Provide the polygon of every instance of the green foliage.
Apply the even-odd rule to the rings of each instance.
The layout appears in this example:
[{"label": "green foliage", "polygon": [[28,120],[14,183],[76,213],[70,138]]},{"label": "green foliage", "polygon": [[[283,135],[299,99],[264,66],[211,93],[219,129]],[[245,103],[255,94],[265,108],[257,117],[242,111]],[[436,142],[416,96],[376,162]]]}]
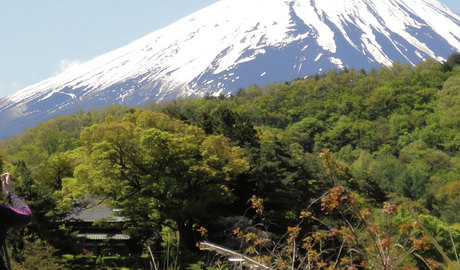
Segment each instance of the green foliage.
[{"label": "green foliage", "polygon": [[460,224],[460,218],[458,214],[458,210],[460,206],[460,181],[457,180],[452,182],[438,190],[435,191],[435,198],[437,201],[436,206],[438,211],[444,219],[450,223],[455,223]]},{"label": "green foliage", "polygon": [[[460,135],[460,69],[458,65],[458,54],[454,54],[443,64],[429,58],[414,67],[395,63],[391,66],[365,72],[352,70],[330,71],[324,74],[284,83],[277,83],[240,89],[234,96],[180,99],[159,104],[151,102],[144,110],[119,106],[58,117],[0,143],[0,171],[11,171],[16,178],[15,190],[28,201],[34,214],[33,222],[26,229],[15,231],[11,247],[19,249],[24,243],[20,240],[25,234],[33,239],[43,239],[61,252],[73,252],[78,243],[71,239],[71,228],[66,228],[62,221],[73,211],[84,205],[85,200],[97,198],[122,209],[124,229],[138,246],[135,252],[140,253],[146,241],[155,249],[162,250],[161,232],[165,227],[179,232],[180,258],[192,258],[194,246],[198,232],[194,231],[204,225],[215,230],[224,229],[220,219],[229,218],[245,211],[247,199],[255,194],[264,201],[267,208],[264,222],[272,223],[274,234],[279,234],[297,218],[297,214],[332,183],[339,184],[356,193],[372,207],[378,207],[391,194],[411,198],[435,218],[450,224],[459,223]],[[321,166],[325,155],[334,160],[334,169]],[[442,245],[448,245],[444,238],[439,240]]]},{"label": "green foliage", "polygon": [[138,110],[120,119],[109,118],[103,123],[87,128],[82,134],[82,163],[75,168],[74,178],[64,178],[64,188],[73,199],[83,199],[86,194],[90,193],[112,199],[113,204],[123,209],[120,214],[128,218],[125,227],[130,234],[138,238],[146,240],[153,237],[160,225],[169,224],[180,232],[182,244],[189,248],[194,247],[193,234],[193,226],[197,220],[210,219],[220,214],[214,210],[216,205],[225,205],[232,201],[233,196],[229,188],[229,182],[236,175],[248,170],[248,166],[239,148],[230,145],[230,141],[221,135],[207,135],[199,128],[181,123],[164,115],[142,110]]},{"label": "green foliage", "polygon": [[224,265],[217,263],[218,264],[214,266],[210,266],[205,263],[201,261],[198,262],[191,265],[187,267],[187,270],[222,270],[229,269],[229,267],[228,266],[224,264]]},{"label": "green foliage", "polygon": [[235,192],[240,196],[247,195],[246,198],[253,194],[264,199],[269,207],[272,211],[267,213],[266,217],[274,224],[282,228],[296,216],[289,213],[296,213],[303,205],[308,200],[325,186],[324,174],[318,159],[313,155],[304,152],[301,146],[297,143],[291,143],[265,130],[264,138],[261,141],[260,147],[250,153],[248,157],[251,165],[251,169],[245,176],[243,186]]},{"label": "green foliage", "polygon": [[3,166],[4,167],[6,159],[7,158],[5,153],[3,152],[1,148],[0,149],[0,172],[4,172]]},{"label": "green foliage", "polygon": [[90,254],[84,255],[73,255],[67,254],[63,255],[61,260],[62,268],[58,269],[81,270],[104,269],[115,269],[119,270],[138,269],[148,269],[149,265],[148,258],[145,256],[136,257],[138,256],[125,257],[119,256],[95,256]]},{"label": "green foliage", "polygon": [[17,254],[16,252],[12,254],[10,253],[12,258],[11,263],[13,269],[22,270],[40,270],[44,269],[51,270],[56,270],[65,269],[64,265],[60,261],[59,257],[55,256],[56,250],[55,248],[47,243],[40,240],[30,241],[28,240],[24,242],[24,247]]},{"label": "green foliage", "polygon": [[[269,229],[271,224],[265,224],[266,219],[261,217],[265,215],[266,208],[263,199],[254,196],[249,200],[256,215],[252,218],[263,222],[253,222],[253,226],[241,228],[239,223],[235,224],[230,237],[239,243],[238,256],[245,259],[240,263],[246,266],[258,264],[264,269],[285,269],[289,268],[308,269],[375,269],[457,269],[458,259],[459,232],[457,227],[447,225],[433,216],[415,213],[414,206],[420,210],[419,206],[404,198],[392,198],[399,203],[385,201],[382,207],[372,208],[366,199],[347,192],[343,186],[337,184],[300,211],[300,219],[295,226],[288,226],[286,233],[278,238]],[[347,182],[349,178],[346,167],[341,167],[328,150],[323,150],[320,156],[325,167],[329,172],[329,177],[335,181]],[[202,241],[200,248],[213,251],[220,255],[229,256],[227,251]],[[359,160],[370,160],[369,154],[363,152],[357,162],[359,167],[366,166]],[[321,211],[313,211],[314,205],[321,203]],[[311,223],[318,223],[314,231],[310,231]],[[219,257],[214,264],[221,262]]]},{"label": "green foliage", "polygon": [[15,251],[19,251],[24,244],[22,240],[23,236],[28,236],[32,242],[35,239],[43,239],[54,247],[60,249],[68,251],[73,251],[74,245],[69,244],[70,234],[63,225],[63,221],[68,213],[58,207],[58,197],[54,192],[53,187],[44,182],[40,181],[40,178],[34,178],[32,173],[28,168],[25,162],[21,161],[16,161],[8,165],[8,171],[13,175],[14,187],[15,191],[27,202],[33,214],[32,222],[24,229],[16,230],[15,233],[10,235]]},{"label": "green foliage", "polygon": [[452,53],[454,54],[450,55],[447,61],[443,63],[443,69],[446,71],[452,71],[453,68],[459,65],[460,65],[460,53]]}]

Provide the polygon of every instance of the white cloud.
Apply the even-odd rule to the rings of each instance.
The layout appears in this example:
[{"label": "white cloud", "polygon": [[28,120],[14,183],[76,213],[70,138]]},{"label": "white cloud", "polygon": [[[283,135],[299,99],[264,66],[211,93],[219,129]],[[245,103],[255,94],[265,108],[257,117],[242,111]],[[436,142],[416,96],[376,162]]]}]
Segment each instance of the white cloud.
[{"label": "white cloud", "polygon": [[64,58],[66,59],[61,59],[59,62],[59,69],[57,73],[65,72],[78,66],[82,63],[80,60],[72,60],[68,59]]}]

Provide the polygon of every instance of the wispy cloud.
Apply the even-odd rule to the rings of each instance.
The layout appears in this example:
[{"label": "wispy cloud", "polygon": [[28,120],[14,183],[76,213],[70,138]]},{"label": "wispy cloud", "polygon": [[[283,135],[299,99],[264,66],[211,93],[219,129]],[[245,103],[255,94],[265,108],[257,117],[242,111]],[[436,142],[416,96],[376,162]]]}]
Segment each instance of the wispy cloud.
[{"label": "wispy cloud", "polygon": [[74,60],[68,59],[64,58],[66,59],[61,59],[59,62],[59,69],[57,73],[65,72],[80,65],[82,62],[79,60]]},{"label": "wispy cloud", "polygon": [[24,84],[20,82],[10,82],[11,89],[12,87],[14,90],[18,90],[24,88]]},{"label": "wispy cloud", "polygon": [[0,98],[7,96],[23,88],[24,88],[24,83],[18,82],[6,82],[2,85],[0,82]]}]

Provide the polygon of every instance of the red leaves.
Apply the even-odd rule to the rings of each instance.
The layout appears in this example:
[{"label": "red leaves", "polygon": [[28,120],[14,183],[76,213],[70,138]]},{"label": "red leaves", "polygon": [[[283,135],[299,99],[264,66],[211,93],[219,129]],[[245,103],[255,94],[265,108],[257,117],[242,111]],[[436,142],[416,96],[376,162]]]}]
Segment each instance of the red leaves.
[{"label": "red leaves", "polygon": [[389,250],[391,243],[391,238],[390,236],[386,236],[386,237],[379,239],[376,244],[377,244],[378,249],[382,252],[382,251],[386,251]]},{"label": "red leaves", "polygon": [[206,237],[208,232],[208,230],[202,226],[199,227],[201,228],[199,228],[195,231],[199,232],[202,237]]},{"label": "red leaves", "polygon": [[321,198],[321,210],[325,212],[325,214],[330,215],[336,209],[340,208],[345,201],[347,201],[354,202],[354,198],[353,194],[342,194],[344,193],[344,189],[341,185],[331,188],[327,194]]},{"label": "red leaves", "polygon": [[398,226],[399,230],[399,232],[403,233],[411,231],[413,228],[413,223],[407,222]]},{"label": "red leaves", "polygon": [[337,235],[338,231],[336,228],[332,228],[331,227],[330,232],[328,236],[331,238],[335,237]]},{"label": "red leaves", "polygon": [[443,267],[443,265],[439,262],[433,259],[429,258],[428,258],[426,259],[425,260],[427,264],[428,264],[430,268],[434,270],[434,269],[438,269]]},{"label": "red leaves", "polygon": [[414,237],[411,238],[411,239],[413,243],[412,247],[417,251],[422,251],[429,247],[430,245],[430,244],[427,237],[425,236],[421,237],[423,238],[418,239]]},{"label": "red leaves", "polygon": [[327,214],[332,214],[333,211],[340,206],[341,200],[341,196],[344,190],[342,186],[338,186],[330,189],[330,190],[321,200],[322,204],[321,205],[321,210],[325,212]]},{"label": "red leaves", "polygon": [[392,216],[398,213],[397,212],[399,206],[394,204],[392,204],[388,202],[384,202],[383,210],[382,211],[387,214],[391,216]]}]

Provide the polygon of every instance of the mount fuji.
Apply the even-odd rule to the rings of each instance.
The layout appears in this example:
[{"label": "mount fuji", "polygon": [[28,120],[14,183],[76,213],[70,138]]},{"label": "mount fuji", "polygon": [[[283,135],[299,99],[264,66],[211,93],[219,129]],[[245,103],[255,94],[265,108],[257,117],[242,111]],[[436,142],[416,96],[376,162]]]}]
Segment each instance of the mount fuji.
[{"label": "mount fuji", "polygon": [[455,51],[460,51],[460,16],[436,0],[222,0],[210,6],[152,33],[121,48],[100,56],[48,79],[25,88],[9,96],[0,99],[0,138],[16,134],[38,123],[56,116],[113,104],[136,105],[141,106],[152,100],[159,102],[179,97],[229,94],[253,84],[263,85],[269,82],[279,82],[321,73],[331,69],[353,68],[366,70],[397,61],[414,65],[427,57],[442,61]]}]

